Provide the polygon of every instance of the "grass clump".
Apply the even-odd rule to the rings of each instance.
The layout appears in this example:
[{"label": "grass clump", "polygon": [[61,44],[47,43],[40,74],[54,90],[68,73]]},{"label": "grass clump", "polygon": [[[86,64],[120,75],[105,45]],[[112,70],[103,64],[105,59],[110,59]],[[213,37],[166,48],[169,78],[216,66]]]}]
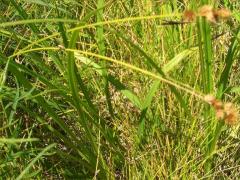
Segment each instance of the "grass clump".
[{"label": "grass clump", "polygon": [[235,179],[239,176],[239,122],[238,118],[239,90],[238,74],[239,44],[239,3],[226,0],[210,2],[180,1],[109,1],[105,0],[71,1],[3,1],[1,6],[0,25],[0,74],[0,120],[0,176],[6,179],[40,179],[44,178],[69,179],[212,179],[226,178]]}]

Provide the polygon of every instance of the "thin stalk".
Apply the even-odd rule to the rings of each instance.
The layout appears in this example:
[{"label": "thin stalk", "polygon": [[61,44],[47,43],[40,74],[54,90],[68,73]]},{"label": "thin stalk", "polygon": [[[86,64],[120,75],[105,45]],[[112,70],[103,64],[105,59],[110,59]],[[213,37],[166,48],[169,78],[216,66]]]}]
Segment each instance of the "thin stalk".
[{"label": "thin stalk", "polygon": [[[201,79],[201,85],[203,88],[204,93],[209,94],[213,93],[213,73],[212,69],[213,63],[213,55],[212,48],[211,33],[211,29],[209,24],[205,18],[204,18],[199,17],[197,22],[198,26],[198,33],[199,49],[201,69],[202,78]],[[205,106],[204,117],[206,119],[212,119],[207,125],[206,130],[207,128],[207,134],[209,134],[206,144],[207,144],[206,148],[205,156],[207,157],[211,156],[212,153],[215,148],[216,143],[219,136],[218,131],[212,132],[212,129],[215,127],[216,123],[211,111],[210,106]],[[212,160],[211,158],[206,161],[205,168],[207,174],[210,170],[212,165]]]},{"label": "thin stalk", "polygon": [[[74,49],[72,49],[66,48],[65,51],[70,52],[74,52],[94,57],[120,65],[126,68],[146,75],[159,80],[167,84],[176,88],[184,91],[189,94],[190,94],[203,101],[205,101],[204,98],[204,94],[200,92],[198,92],[189,86],[184,84],[180,82],[177,82],[169,78],[166,78],[159,75],[151,72],[147,70],[143,69],[140,68],[125,62],[122,61],[124,60],[119,60],[97,54],[90,52]],[[55,51],[57,51],[61,50],[57,47],[45,47],[43,48],[37,48],[23,51],[23,52],[12,55],[12,56],[9,57],[12,58],[18,55],[30,52],[37,51],[51,50]]]},{"label": "thin stalk", "polygon": [[[109,112],[113,118],[114,115],[113,110],[111,102],[109,87],[108,74],[107,69],[107,65],[105,61],[104,60],[101,64],[101,66],[104,68],[102,69],[104,80],[104,89],[106,97],[106,100],[108,107]],[[96,35],[97,43],[99,51],[99,54],[103,56],[105,55],[105,50],[104,33],[104,27],[103,25],[100,25],[96,26]],[[98,13],[97,14],[97,23],[102,22],[104,22],[103,16],[104,14],[104,8],[105,0],[98,0],[97,5],[97,9],[99,9]]]},{"label": "thin stalk", "polygon": [[[83,25],[78,26],[70,29],[66,30],[67,33],[72,32],[83,29],[88,28],[95,28],[96,26],[105,25],[116,24],[134,21],[147,20],[159,19],[171,17],[179,17],[183,15],[181,14],[166,14],[162,15],[157,15],[145,16],[133,17],[129,17],[121,19],[108,20],[108,21],[85,24],[83,20]],[[49,20],[39,19],[41,20],[35,19],[33,20],[27,20],[16,22],[1,23],[0,26],[1,27],[15,26],[16,25],[32,23],[46,22]],[[53,33],[53,34],[43,38],[37,40],[28,45],[19,51],[22,51],[27,49],[33,46],[34,45],[39,45],[39,43],[58,36],[61,34],[58,31],[57,33]],[[53,21],[54,23],[54,20],[50,20]]]}]

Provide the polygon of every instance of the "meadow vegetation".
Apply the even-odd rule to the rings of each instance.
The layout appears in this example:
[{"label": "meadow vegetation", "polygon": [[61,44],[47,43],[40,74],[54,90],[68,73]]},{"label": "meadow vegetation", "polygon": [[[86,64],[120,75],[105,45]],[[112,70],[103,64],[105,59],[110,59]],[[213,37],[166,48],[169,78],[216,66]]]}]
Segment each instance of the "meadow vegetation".
[{"label": "meadow vegetation", "polygon": [[240,136],[238,118],[238,108],[240,101],[240,73],[239,69],[240,49],[240,3],[236,0],[202,0],[198,1],[186,0],[157,1],[152,0],[23,0],[1,0],[0,12],[0,178],[5,179],[238,179],[240,175]]}]

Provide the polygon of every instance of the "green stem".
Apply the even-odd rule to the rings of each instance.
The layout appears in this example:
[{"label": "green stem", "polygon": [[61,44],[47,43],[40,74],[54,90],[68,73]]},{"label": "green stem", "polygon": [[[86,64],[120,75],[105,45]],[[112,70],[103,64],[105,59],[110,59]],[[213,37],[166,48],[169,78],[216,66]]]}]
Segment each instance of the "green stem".
[{"label": "green stem", "polygon": [[[106,97],[106,100],[108,107],[109,112],[113,118],[114,114],[111,102],[111,95],[109,89],[109,83],[108,79],[107,66],[106,62],[102,62],[101,66],[103,67],[103,70],[102,70],[104,78],[104,89]],[[96,27],[96,35],[97,43],[100,55],[104,56],[106,52],[105,51],[104,33],[104,29],[103,25],[100,25]],[[99,10],[97,14],[97,23],[102,22],[103,22],[104,8],[102,8],[105,4],[105,0],[98,0],[97,5],[97,9],[99,9]]]},{"label": "green stem", "polygon": [[224,126],[224,122],[222,119],[222,121],[218,123],[215,129],[213,136],[213,138],[210,142],[209,146],[207,147],[209,147],[206,155],[208,158],[206,162],[206,164],[205,169],[207,173],[210,172],[211,168],[212,168],[213,156],[213,152],[215,151],[218,139],[219,139],[222,129]]},{"label": "green stem", "polygon": [[[213,72],[212,68],[213,64],[213,55],[212,48],[211,33],[211,29],[209,24],[205,18],[200,17],[197,22],[198,28],[199,50],[201,65],[201,72],[202,76],[201,81],[201,85],[203,88],[204,93],[209,94],[213,92],[213,76],[212,78]],[[204,118],[207,119],[214,119],[208,123],[206,128],[208,136],[206,144],[207,144],[206,154],[206,158],[210,158],[206,161],[205,168],[205,170],[207,174],[210,170],[212,165],[212,160],[213,159],[208,157],[212,155],[213,150],[215,150],[215,147],[219,136],[221,131],[221,126],[217,125],[215,132],[213,134],[212,130],[216,125],[215,120],[216,119],[211,117],[213,117],[213,113],[209,106],[206,106],[204,112]]]}]

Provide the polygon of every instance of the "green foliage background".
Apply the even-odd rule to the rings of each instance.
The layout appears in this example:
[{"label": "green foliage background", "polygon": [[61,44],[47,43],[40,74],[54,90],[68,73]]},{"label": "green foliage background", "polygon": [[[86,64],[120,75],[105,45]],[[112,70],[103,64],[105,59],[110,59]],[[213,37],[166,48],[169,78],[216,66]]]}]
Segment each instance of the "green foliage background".
[{"label": "green foliage background", "polygon": [[[232,102],[237,106],[240,100],[239,75],[240,39],[239,30],[240,12],[239,14],[240,2],[227,0],[209,1],[174,0],[170,1],[140,0],[87,0],[83,1],[71,0],[58,1],[48,0],[1,0],[0,15],[0,176],[4,179],[120,179],[216,179],[223,178],[238,179],[240,170],[239,141],[239,126],[229,126],[215,118],[214,110],[203,100],[204,95],[212,94],[223,101]],[[190,23],[183,23],[183,13],[187,8],[196,11],[205,4],[211,4],[215,9],[226,8],[232,12],[232,16],[227,20],[211,23],[201,17]]]}]

